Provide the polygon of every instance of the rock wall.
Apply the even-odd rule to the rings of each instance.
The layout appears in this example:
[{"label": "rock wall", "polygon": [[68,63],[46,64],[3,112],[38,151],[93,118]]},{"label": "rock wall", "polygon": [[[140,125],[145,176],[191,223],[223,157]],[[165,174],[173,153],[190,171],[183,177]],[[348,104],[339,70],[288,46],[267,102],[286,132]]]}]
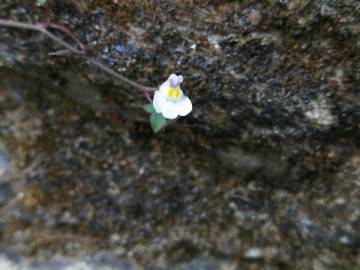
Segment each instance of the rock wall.
[{"label": "rock wall", "polygon": [[360,6],[357,0],[331,1],[326,0],[258,1],[51,1],[40,7],[32,1],[3,0],[0,4],[0,18],[33,23],[49,21],[65,25],[86,45],[89,54],[121,74],[146,85],[157,86],[173,72],[184,75],[183,89],[193,102],[194,108],[190,116],[178,120],[156,136],[152,134],[146,114],[141,108],[146,102],[142,93],[105,74],[77,57],[55,57],[47,54],[60,48],[38,33],[0,27],[0,139],[12,161],[12,181],[6,185],[6,204],[0,198],[2,243],[20,255],[34,255],[38,258],[59,253],[66,255],[91,254],[103,249],[117,257],[131,259],[146,269],[236,269],[288,268],[293,269],[357,268],[360,264],[359,250],[360,202],[359,166],[360,72]]}]

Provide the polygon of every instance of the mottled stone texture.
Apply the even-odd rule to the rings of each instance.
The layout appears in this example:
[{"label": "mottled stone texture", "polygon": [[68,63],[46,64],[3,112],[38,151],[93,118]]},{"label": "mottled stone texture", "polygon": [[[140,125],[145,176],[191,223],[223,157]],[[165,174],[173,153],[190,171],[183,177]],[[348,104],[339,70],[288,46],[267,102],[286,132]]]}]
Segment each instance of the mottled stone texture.
[{"label": "mottled stone texture", "polygon": [[146,102],[142,93],[103,73],[76,57],[54,57],[47,54],[60,48],[37,33],[0,27],[0,140],[4,150],[0,150],[0,160],[12,161],[11,173],[1,161],[0,179],[6,170],[6,180],[0,180],[0,238],[3,246],[19,255],[45,259],[59,253],[80,258],[103,250],[119,260],[127,260],[122,269],[280,269],[359,269],[360,265],[360,94],[360,4],[358,0],[176,1],[106,0],[102,1],[48,0],[44,7],[35,6],[34,1],[2,0],[0,4],[0,18],[29,22],[51,22],[65,25],[85,44],[90,54],[116,71],[146,85],[157,86],[174,72],[184,75],[183,90],[193,101],[194,108],[191,115],[172,124],[156,136],[152,134],[146,114],[141,108]]}]

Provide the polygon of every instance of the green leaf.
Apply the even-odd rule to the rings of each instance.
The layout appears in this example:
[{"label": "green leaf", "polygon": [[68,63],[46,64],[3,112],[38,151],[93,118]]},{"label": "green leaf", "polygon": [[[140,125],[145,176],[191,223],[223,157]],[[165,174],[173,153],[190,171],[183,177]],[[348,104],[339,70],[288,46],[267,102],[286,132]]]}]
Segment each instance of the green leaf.
[{"label": "green leaf", "polygon": [[156,113],[156,112],[152,104],[150,103],[143,106],[144,111],[151,114]]},{"label": "green leaf", "polygon": [[150,122],[152,129],[154,133],[158,133],[166,124],[167,123],[166,119],[160,114],[154,113],[150,116]]}]

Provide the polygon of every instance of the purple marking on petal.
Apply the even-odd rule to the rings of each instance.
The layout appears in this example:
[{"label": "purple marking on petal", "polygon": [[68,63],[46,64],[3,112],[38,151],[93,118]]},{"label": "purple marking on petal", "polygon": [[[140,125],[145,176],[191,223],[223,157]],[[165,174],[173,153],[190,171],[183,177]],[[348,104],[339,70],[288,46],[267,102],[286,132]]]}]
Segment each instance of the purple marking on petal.
[{"label": "purple marking on petal", "polygon": [[169,79],[169,84],[171,88],[174,88],[179,87],[182,81],[180,76],[175,75],[177,74],[172,74],[175,76],[170,76]]},{"label": "purple marking on petal", "polygon": [[175,84],[174,80],[172,79],[170,79],[170,87],[173,88],[174,88]]}]

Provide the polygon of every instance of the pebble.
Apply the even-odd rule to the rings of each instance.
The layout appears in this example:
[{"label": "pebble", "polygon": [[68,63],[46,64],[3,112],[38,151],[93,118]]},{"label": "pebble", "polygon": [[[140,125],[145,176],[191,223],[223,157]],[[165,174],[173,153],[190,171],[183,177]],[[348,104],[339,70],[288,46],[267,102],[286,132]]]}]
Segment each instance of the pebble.
[{"label": "pebble", "polygon": [[263,257],[263,253],[262,249],[261,249],[257,247],[253,247],[249,248],[249,249],[245,251],[244,256],[245,258],[252,259],[258,259],[262,257]]}]

